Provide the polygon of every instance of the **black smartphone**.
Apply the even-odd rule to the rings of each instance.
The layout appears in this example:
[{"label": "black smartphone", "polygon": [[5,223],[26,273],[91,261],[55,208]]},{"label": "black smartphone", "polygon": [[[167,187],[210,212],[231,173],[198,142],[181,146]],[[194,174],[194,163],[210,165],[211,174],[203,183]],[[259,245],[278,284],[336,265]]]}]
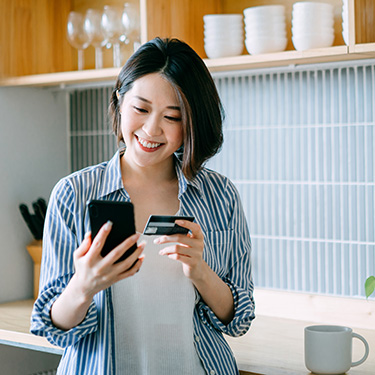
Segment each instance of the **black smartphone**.
[{"label": "black smartphone", "polygon": [[[93,200],[87,203],[91,227],[92,239],[96,236],[100,229],[109,219],[113,224],[112,228],[102,249],[101,254],[103,257],[107,254],[127,238],[136,233],[134,215],[134,208],[132,202],[121,202],[98,200]],[[126,251],[123,255],[116,263],[125,259],[133,253],[137,248],[137,244],[134,244],[131,248]]]},{"label": "black smartphone", "polygon": [[188,216],[179,216],[157,215],[151,215],[149,218],[145,228],[143,234],[148,235],[162,235],[183,234],[187,234],[189,230],[186,228],[180,226],[175,223],[176,220],[181,220],[194,221],[194,217]]}]

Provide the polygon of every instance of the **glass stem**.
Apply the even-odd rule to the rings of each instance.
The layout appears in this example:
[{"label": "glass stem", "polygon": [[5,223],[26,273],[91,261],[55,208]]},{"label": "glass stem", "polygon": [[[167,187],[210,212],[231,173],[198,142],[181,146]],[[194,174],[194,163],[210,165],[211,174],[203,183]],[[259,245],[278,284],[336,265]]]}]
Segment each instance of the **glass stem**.
[{"label": "glass stem", "polygon": [[114,43],[113,46],[113,61],[114,67],[121,67],[120,50],[120,43]]},{"label": "glass stem", "polygon": [[84,50],[82,49],[78,49],[78,70],[83,70],[84,68]]},{"label": "glass stem", "polygon": [[95,68],[98,69],[102,69],[103,67],[103,62],[102,51],[101,47],[97,47],[96,49],[95,47]]}]

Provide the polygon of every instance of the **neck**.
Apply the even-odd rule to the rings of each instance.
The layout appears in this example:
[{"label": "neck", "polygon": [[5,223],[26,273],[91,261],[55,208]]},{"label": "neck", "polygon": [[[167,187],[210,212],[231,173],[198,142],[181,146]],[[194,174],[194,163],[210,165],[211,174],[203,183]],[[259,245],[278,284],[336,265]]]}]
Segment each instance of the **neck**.
[{"label": "neck", "polygon": [[121,158],[121,168],[124,184],[139,184],[144,186],[145,183],[153,185],[163,183],[169,183],[177,180],[177,176],[176,175],[174,163],[173,156],[167,160],[161,165],[155,165],[148,167],[143,167],[135,164],[130,160],[126,159],[126,151]]}]

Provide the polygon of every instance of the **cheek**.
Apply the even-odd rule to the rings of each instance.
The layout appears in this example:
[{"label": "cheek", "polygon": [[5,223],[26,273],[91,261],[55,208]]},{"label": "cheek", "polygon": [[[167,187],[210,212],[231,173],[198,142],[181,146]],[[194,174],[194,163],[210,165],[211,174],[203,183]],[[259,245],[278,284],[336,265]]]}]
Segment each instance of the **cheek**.
[{"label": "cheek", "polygon": [[175,140],[176,146],[177,144],[179,148],[183,143],[183,131],[182,127],[178,127],[180,128],[176,129],[175,134]]},{"label": "cheek", "polygon": [[136,123],[130,114],[125,111],[122,114],[120,124],[120,128],[124,136],[125,136],[125,133],[131,132],[137,127]]}]

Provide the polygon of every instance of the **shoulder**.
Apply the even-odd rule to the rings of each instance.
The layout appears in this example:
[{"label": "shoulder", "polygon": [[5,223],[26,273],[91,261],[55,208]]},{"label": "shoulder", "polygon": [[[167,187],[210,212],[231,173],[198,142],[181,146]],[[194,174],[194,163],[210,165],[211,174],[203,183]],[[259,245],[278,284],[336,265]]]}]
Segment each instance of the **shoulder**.
[{"label": "shoulder", "polygon": [[75,172],[69,175],[62,179],[62,181],[78,188],[78,187],[87,189],[101,181],[105,173],[108,162],[107,161],[102,163],[92,166],[87,167],[81,170]]},{"label": "shoulder", "polygon": [[78,197],[82,198],[85,196],[89,195],[94,191],[98,191],[106,169],[107,162],[104,162],[97,165],[88,167],[70,174],[60,179],[54,188],[51,195],[51,199],[57,201],[67,203],[75,201]]},{"label": "shoulder", "polygon": [[202,168],[202,170],[197,174],[196,179],[197,184],[201,190],[204,195],[211,192],[211,193],[220,194],[224,198],[229,200],[236,199],[238,195],[237,189],[232,181],[227,177],[215,171],[208,168]]}]

